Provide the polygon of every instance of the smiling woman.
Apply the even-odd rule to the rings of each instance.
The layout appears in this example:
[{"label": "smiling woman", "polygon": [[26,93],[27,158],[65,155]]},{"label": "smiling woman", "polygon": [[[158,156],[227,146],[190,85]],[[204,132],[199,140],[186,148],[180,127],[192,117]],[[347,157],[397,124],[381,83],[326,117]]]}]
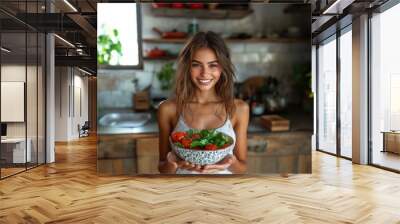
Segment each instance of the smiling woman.
[{"label": "smiling woman", "polygon": [[[159,172],[164,173],[191,174],[222,174],[245,173],[247,169],[246,163],[247,153],[247,129],[249,118],[249,108],[245,102],[234,98],[233,87],[235,76],[228,48],[221,37],[212,32],[200,32],[190,39],[180,53],[178,60],[178,68],[175,86],[175,96],[162,103],[158,111],[159,139]],[[217,155],[218,150],[213,144],[218,144],[218,138],[213,138],[213,135],[204,135],[210,131],[216,131],[231,139],[232,146],[222,158],[212,163],[196,163],[192,161],[200,161],[209,160],[210,155]],[[171,134],[178,132],[199,132],[202,138],[207,139],[207,145],[204,145],[204,150],[209,150],[213,152],[198,151],[199,149],[189,149],[200,147],[189,142],[193,136],[189,134],[180,139],[187,150],[183,151],[173,143],[169,141]],[[198,158],[204,156],[208,158]],[[174,142],[177,140],[175,135]]]}]

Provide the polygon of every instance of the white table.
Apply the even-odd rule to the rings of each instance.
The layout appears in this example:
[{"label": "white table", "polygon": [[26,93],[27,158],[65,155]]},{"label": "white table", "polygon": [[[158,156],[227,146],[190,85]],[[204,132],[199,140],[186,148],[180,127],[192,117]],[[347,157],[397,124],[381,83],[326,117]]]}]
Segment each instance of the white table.
[{"label": "white table", "polygon": [[12,162],[15,163],[20,163],[31,162],[31,146],[32,142],[30,138],[27,138],[27,143],[28,141],[27,147],[25,152],[25,138],[4,138],[6,139],[1,139],[2,149],[3,151],[3,147],[14,147],[12,148],[13,154],[13,158]]}]

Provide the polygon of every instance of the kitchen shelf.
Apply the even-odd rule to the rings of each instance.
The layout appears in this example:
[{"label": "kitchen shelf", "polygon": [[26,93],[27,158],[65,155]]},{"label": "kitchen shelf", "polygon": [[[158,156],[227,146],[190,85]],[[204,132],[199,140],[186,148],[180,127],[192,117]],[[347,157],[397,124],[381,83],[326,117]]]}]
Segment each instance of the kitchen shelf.
[{"label": "kitchen shelf", "polygon": [[175,60],[178,58],[174,56],[166,56],[168,57],[153,58],[147,57],[143,57],[143,60],[152,61],[164,61]]},{"label": "kitchen shelf", "polygon": [[[225,41],[229,43],[289,43],[304,42],[308,41],[306,39],[296,38],[250,38],[246,39],[230,38],[225,38]],[[143,42],[148,43],[168,43],[179,44],[184,43],[188,40],[186,38],[174,39],[151,38],[143,38]]]},{"label": "kitchen shelf", "polygon": [[148,43],[180,43],[178,44],[182,43],[184,43],[188,40],[186,38],[172,39],[155,38],[143,38],[143,42]]},{"label": "kitchen shelf", "polygon": [[152,8],[152,13],[154,16],[165,17],[182,17],[193,18],[216,19],[239,19],[243,18],[247,16],[253,12],[251,9],[242,10],[224,9],[216,9],[212,10],[206,9],[188,9],[182,8],[178,9],[172,8]]},{"label": "kitchen shelf", "polygon": [[250,38],[246,39],[230,38],[225,38],[225,41],[229,43],[230,42],[234,43],[236,42],[255,43],[287,43],[302,42],[306,41],[306,39],[296,38]]}]

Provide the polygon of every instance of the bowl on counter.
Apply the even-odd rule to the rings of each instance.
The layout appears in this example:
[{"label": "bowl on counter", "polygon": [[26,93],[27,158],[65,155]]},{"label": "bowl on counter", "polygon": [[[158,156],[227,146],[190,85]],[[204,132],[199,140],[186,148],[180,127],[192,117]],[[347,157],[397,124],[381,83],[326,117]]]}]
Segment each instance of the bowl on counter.
[{"label": "bowl on counter", "polygon": [[251,106],[251,110],[253,115],[262,115],[264,113],[265,109],[264,104],[261,103],[257,103],[253,102],[253,104]]},{"label": "bowl on counter", "polygon": [[108,113],[102,116],[99,120],[99,124],[102,126],[114,127],[121,128],[131,128],[140,127],[146,124],[151,118],[151,114],[146,112],[111,112],[113,113]]}]

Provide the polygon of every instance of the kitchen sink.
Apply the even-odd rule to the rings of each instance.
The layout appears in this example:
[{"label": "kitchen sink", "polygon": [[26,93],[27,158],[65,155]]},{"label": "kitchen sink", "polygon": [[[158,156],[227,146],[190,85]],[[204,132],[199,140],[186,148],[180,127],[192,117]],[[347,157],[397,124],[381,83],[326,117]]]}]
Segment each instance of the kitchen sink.
[{"label": "kitchen sink", "polygon": [[139,127],[144,125],[151,119],[151,115],[150,113],[142,112],[138,113],[130,112],[112,112],[114,113],[110,113],[106,114],[99,119],[99,124],[103,126],[117,127],[126,128],[130,128]]}]

